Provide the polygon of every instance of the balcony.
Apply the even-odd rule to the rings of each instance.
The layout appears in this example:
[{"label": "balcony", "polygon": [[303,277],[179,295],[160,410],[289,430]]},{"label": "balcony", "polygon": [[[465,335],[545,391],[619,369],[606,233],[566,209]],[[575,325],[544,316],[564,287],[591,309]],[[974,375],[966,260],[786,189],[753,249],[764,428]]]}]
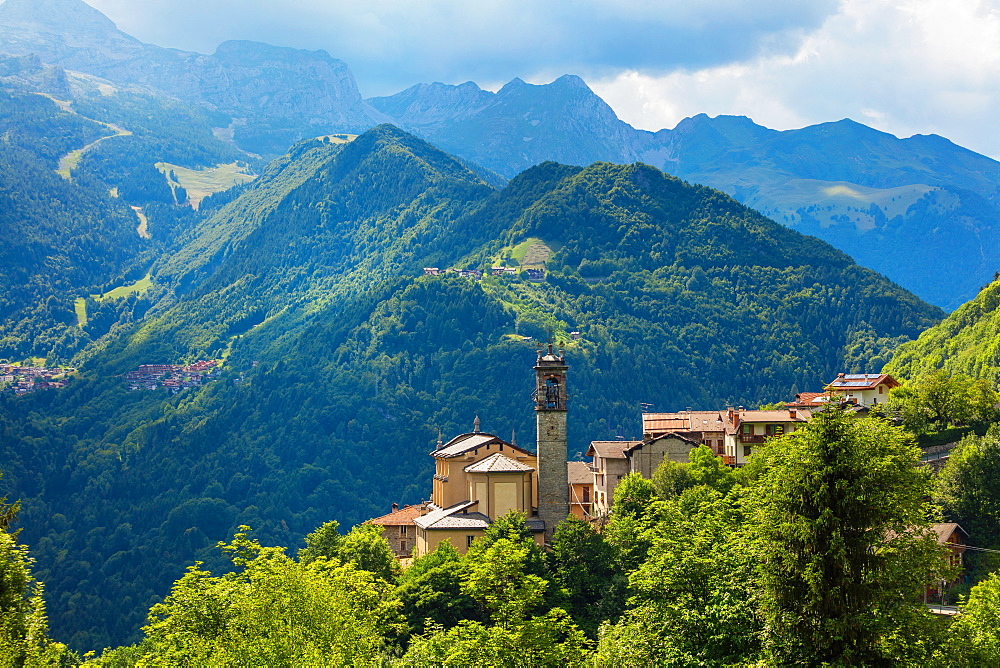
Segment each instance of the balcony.
[{"label": "balcony", "polygon": [[746,444],[763,444],[766,438],[770,436],[761,435],[757,435],[739,434],[739,442]]}]

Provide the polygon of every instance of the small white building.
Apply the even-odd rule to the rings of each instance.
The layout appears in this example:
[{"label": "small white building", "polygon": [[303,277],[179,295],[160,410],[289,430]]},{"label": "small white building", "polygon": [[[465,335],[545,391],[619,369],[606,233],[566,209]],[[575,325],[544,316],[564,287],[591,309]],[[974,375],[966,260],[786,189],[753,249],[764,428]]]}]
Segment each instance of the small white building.
[{"label": "small white building", "polygon": [[848,374],[840,373],[836,379],[827,385],[825,389],[830,395],[839,396],[842,401],[865,406],[871,406],[886,402],[891,389],[899,386],[901,384],[889,374]]}]

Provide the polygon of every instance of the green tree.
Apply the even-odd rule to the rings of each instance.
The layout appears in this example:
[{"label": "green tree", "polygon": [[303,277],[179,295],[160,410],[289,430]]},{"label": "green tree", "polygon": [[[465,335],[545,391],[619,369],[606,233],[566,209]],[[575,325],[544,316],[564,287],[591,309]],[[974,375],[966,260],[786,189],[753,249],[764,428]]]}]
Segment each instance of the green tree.
[{"label": "green tree", "polygon": [[401,602],[401,612],[406,618],[412,632],[419,634],[427,632],[427,621],[449,629],[462,620],[480,620],[481,616],[478,605],[474,599],[462,589],[462,583],[467,574],[467,567],[458,552],[448,541],[439,544],[435,551],[419,557],[401,575],[395,595]]},{"label": "green tree", "polygon": [[359,569],[370,572],[387,582],[395,583],[400,571],[399,563],[383,534],[383,528],[377,525],[369,524],[359,524],[354,527],[341,540],[337,550],[337,556],[342,562],[355,565]]},{"label": "green tree", "polygon": [[[936,478],[933,499],[942,505],[946,518],[959,523],[969,534],[972,543],[985,548],[1000,549],[1000,425],[993,425],[984,436],[966,435],[952,451],[946,464]],[[965,553],[965,564],[972,584],[1000,567],[1000,556],[993,553],[969,551]],[[966,585],[959,585],[959,590]]]},{"label": "green tree", "polygon": [[306,547],[298,550],[298,560],[303,563],[309,563],[319,558],[333,558],[338,557],[340,547],[343,541],[343,537],[339,532],[339,522],[332,520],[325,523],[305,537]]},{"label": "green tree", "polygon": [[968,598],[961,607],[962,614],[958,616],[949,629],[949,640],[937,656],[943,665],[982,666],[993,666],[1000,665],[1000,572],[996,572],[972,589]]},{"label": "green tree", "polygon": [[690,464],[664,459],[657,467],[652,476],[652,482],[657,493],[661,498],[666,499],[672,498],[678,495],[686,489],[696,484],[691,474],[691,468]]},{"label": "green tree", "polygon": [[646,561],[629,576],[632,594],[630,607],[617,623],[602,625],[596,663],[600,665],[730,665],[752,663],[760,656],[763,621],[759,614],[755,591],[758,582],[755,570],[756,561],[748,543],[740,502],[736,495],[727,498],[705,485],[690,489],[666,504]]},{"label": "green tree", "polygon": [[929,474],[918,465],[920,452],[903,431],[877,419],[854,419],[842,410],[831,408],[818,413],[805,428],[771,441],[751,462],[750,506],[753,510],[764,614],[768,625],[767,651],[776,663],[867,663],[891,660],[881,636],[897,632],[907,620],[919,619],[917,602],[929,578],[943,569],[944,561],[928,523],[934,512],[925,501],[930,491]]},{"label": "green tree", "polygon": [[145,639],[139,646],[106,652],[101,661],[112,664],[132,662],[142,665],[369,665],[381,663],[385,635],[401,626],[394,601],[390,600],[390,585],[368,572],[324,558],[304,564],[285,556],[283,548],[264,547],[247,536],[248,527],[242,527],[231,543],[220,546],[229,554],[236,571],[216,577],[196,564],[176,583],[167,599],[151,608]]},{"label": "green tree", "polygon": [[27,546],[18,544],[14,534],[8,531],[9,524],[16,516],[19,504],[7,504],[6,497],[0,499],[0,666],[70,665],[71,655],[63,644],[51,642],[48,637],[48,623],[42,594],[43,586],[34,580],[31,571],[33,561],[29,555]]},{"label": "green tree", "polygon": [[595,636],[599,624],[605,620],[618,618],[623,606],[623,592],[626,584],[624,575],[615,568],[614,550],[600,534],[586,521],[570,516],[556,527],[550,551],[546,555],[552,585],[560,590],[562,606],[588,635]]}]

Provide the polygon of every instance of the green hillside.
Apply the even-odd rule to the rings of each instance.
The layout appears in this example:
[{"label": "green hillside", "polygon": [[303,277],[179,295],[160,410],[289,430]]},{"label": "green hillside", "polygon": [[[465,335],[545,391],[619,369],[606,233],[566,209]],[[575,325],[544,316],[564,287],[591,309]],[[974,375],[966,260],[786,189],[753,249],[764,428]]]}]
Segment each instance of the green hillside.
[{"label": "green hillside", "polygon": [[[595,164],[585,169],[544,162],[497,190],[452,157],[391,126],[381,126],[346,144],[304,141],[192,230],[184,247],[153,265],[148,292],[93,304],[135,305],[137,317],[79,357],[81,375],[66,391],[0,398],[0,423],[13,440],[2,442],[3,493],[24,500],[22,536],[38,559],[37,573],[46,583],[53,634],[85,649],[127,640],[140,625],[146,610],[195,558],[224,569],[214,545],[240,524],[250,524],[265,543],[296,546],[304,534],[332,517],[349,525],[384,512],[392,501],[413,503],[429,494],[430,451],[437,435],[466,432],[478,413],[486,429],[532,446],[531,375],[535,346],[509,334],[543,339],[551,332],[581,331],[581,340],[566,343],[571,369],[570,455],[592,440],[636,435],[640,400],[662,409],[759,403],[815,387],[840,370],[865,370],[882,365],[894,346],[938,321],[944,314],[825,244],[788,230],[716,191],[687,184],[646,165]],[[227,360],[221,379],[177,394],[129,390],[118,375],[140,365],[222,356]],[[423,267],[482,267],[532,237],[553,250],[542,283],[502,277],[421,276]]]},{"label": "green hillside", "polygon": [[988,380],[995,386],[1000,382],[1000,278],[982,288],[974,299],[960,307],[939,324],[922,333],[917,340],[905,344],[899,347],[884,371],[905,378],[914,379],[938,369]]}]

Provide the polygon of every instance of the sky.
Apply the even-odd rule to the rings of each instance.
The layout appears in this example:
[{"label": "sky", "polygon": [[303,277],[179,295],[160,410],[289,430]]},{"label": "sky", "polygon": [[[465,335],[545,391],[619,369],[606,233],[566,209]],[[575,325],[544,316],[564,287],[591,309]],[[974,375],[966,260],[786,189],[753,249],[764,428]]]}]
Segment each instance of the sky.
[{"label": "sky", "polygon": [[1000,160],[1000,0],[544,0],[100,0],[87,0],[132,36],[158,45],[210,53],[225,39],[247,39],[306,49],[323,49],[350,65],[364,96],[388,95],[420,82],[460,83],[471,80],[492,91],[516,76],[533,83],[548,83],[564,73],[579,74],[627,123],[649,130],[674,127],[680,119],[700,113],[745,115],[768,127],[785,130],[847,117],[901,137],[933,133]]}]

